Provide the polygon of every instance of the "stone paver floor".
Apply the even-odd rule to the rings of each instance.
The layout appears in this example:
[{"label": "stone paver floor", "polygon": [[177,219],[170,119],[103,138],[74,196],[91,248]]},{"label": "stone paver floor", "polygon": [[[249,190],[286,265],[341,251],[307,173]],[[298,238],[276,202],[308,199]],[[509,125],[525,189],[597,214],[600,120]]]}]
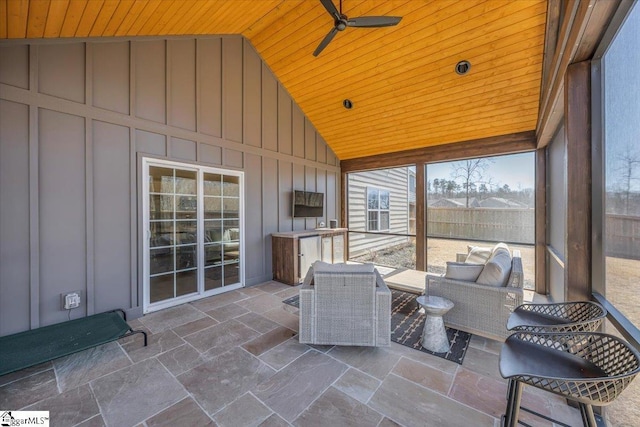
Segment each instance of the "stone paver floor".
[{"label": "stone paver floor", "polygon": [[[498,373],[499,343],[474,336],[462,366],[394,343],[388,348],[313,346],[301,344],[297,341],[298,310],[280,302],[297,293],[297,289],[273,281],[156,312],[130,322],[135,329],[145,329],[149,334],[149,347],[142,347],[141,337],[130,337],[18,372],[0,377],[0,410],[49,410],[52,426],[230,426],[500,426],[499,418],[504,411],[507,384]],[[581,425],[580,413],[555,395],[525,387],[523,405],[571,425]],[[533,426],[551,426],[549,422],[523,413],[521,419]]]}]

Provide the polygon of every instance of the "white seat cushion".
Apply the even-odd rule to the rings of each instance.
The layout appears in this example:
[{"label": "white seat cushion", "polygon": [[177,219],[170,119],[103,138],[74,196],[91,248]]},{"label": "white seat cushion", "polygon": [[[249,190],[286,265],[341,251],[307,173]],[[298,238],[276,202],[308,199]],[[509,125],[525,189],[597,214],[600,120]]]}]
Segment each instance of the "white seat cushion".
[{"label": "white seat cushion", "polygon": [[468,246],[468,254],[465,260],[466,263],[479,264],[484,264],[490,257],[492,253],[492,248],[488,247],[476,246]]}]

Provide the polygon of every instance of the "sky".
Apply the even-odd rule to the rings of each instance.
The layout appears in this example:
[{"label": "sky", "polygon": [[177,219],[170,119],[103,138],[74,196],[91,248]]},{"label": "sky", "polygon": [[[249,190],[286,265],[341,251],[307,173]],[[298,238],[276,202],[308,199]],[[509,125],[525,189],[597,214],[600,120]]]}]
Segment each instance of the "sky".
[{"label": "sky", "polygon": [[[606,177],[607,190],[611,191],[622,190],[640,191],[640,152],[638,151],[640,130],[640,78],[638,78],[638,66],[640,62],[640,5],[636,4],[604,56],[604,89],[605,109],[604,113]],[[629,176],[628,167],[630,161],[633,166],[629,182],[624,178]]]},{"label": "sky", "polygon": [[[485,176],[490,177],[493,183],[502,186],[506,183],[513,190],[532,188],[533,190],[535,183],[535,154],[532,152],[519,154],[488,157],[493,161],[486,170]],[[436,178],[441,179],[453,179],[451,164],[457,162],[442,162],[444,163],[430,164],[427,165],[427,180],[432,181]]]}]

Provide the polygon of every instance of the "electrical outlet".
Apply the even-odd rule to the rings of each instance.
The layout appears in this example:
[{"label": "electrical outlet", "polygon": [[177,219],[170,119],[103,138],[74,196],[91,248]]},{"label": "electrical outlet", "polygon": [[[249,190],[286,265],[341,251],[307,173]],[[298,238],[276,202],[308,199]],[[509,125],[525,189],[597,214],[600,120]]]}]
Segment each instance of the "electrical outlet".
[{"label": "electrical outlet", "polygon": [[66,310],[74,309],[79,307],[81,303],[81,291],[70,292],[65,294],[61,294],[61,300],[63,309]]}]

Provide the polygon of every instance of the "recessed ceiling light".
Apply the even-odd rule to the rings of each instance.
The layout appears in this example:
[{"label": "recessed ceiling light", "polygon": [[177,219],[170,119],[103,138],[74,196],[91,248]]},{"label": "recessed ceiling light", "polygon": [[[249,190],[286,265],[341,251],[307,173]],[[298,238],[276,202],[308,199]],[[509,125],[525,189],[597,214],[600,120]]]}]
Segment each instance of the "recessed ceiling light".
[{"label": "recessed ceiling light", "polygon": [[352,101],[348,99],[344,99],[343,102],[343,104],[344,108],[348,109],[352,109],[353,105]]},{"label": "recessed ceiling light", "polygon": [[456,73],[460,75],[464,75],[468,73],[471,67],[471,66],[470,62],[466,60],[462,60],[456,64],[455,69]]}]

